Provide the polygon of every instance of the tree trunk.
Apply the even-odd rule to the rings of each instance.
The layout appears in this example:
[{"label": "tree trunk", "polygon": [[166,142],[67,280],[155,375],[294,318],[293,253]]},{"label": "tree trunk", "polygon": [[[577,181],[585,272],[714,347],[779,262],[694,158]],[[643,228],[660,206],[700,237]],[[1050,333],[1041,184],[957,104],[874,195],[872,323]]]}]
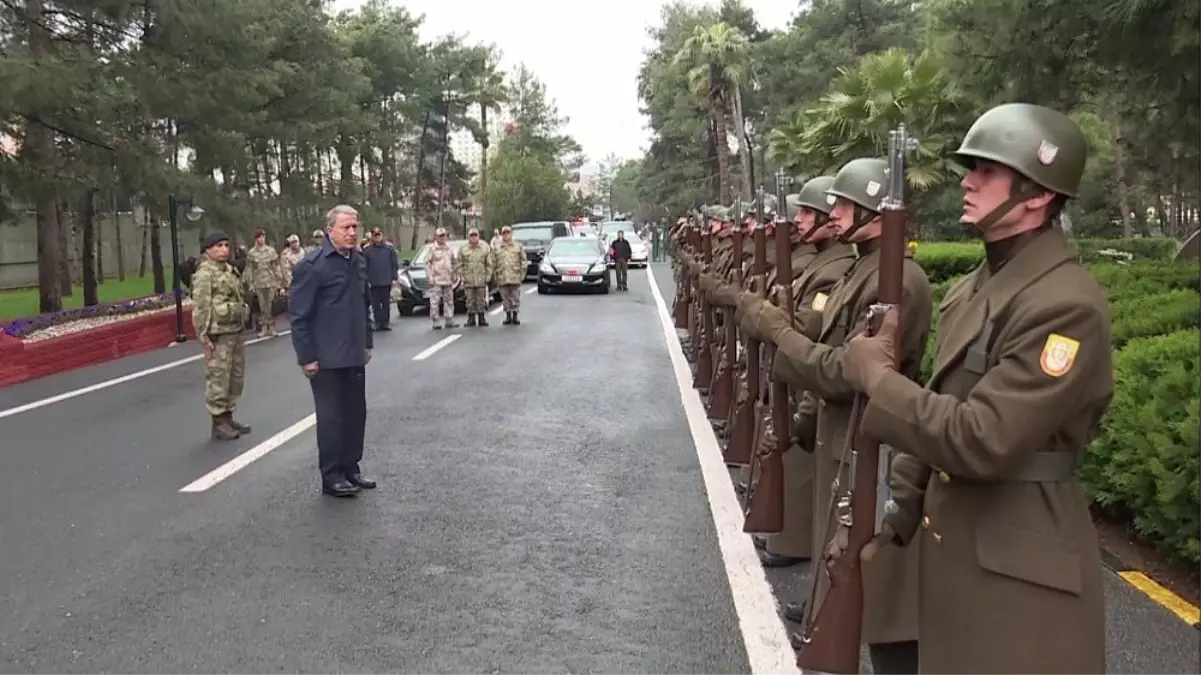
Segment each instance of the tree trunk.
[{"label": "tree trunk", "polygon": [[488,125],[488,105],[480,102],[480,123],[483,137],[480,167],[479,195],[477,199],[477,218],[481,218],[486,214],[487,196],[487,185],[488,155],[490,144]]},{"label": "tree trunk", "polygon": [[753,159],[745,128],[745,121],[742,104],[741,89],[736,83],[733,87],[733,120],[738,143],[742,174],[741,195],[748,200],[753,194]]},{"label": "tree trunk", "polygon": [[84,306],[92,306],[98,304],[97,289],[97,279],[94,255],[96,244],[94,210],[94,204],[95,188],[85,189],[80,212],[80,224],[82,240],[81,265],[81,273],[84,298],[83,302]]},{"label": "tree trunk", "polygon": [[139,257],[139,277],[144,278],[146,274],[148,264],[150,228],[149,212],[143,204],[143,220],[141,228],[141,247]]},{"label": "tree trunk", "polygon": [[60,254],[58,271],[62,298],[73,296],[73,283],[71,251],[72,238],[70,235],[73,228],[68,226],[66,221],[72,219],[67,215],[69,211],[64,203],[56,203],[58,227],[57,235]]},{"label": "tree trunk", "polygon": [[147,202],[148,223],[150,247],[150,256],[154,290],[154,294],[162,294],[166,292],[166,285],[162,259],[161,230],[159,217],[154,212],[153,204]]},{"label": "tree trunk", "polygon": [[[37,253],[39,288],[39,311],[43,313],[60,311],[62,307],[62,296],[59,275],[60,259],[67,254],[59,246],[59,226],[55,202],[54,186],[44,178],[33,185],[32,198],[37,220]],[[54,133],[31,120],[25,126],[27,149],[21,154],[26,157],[33,174],[43,176],[49,175],[55,163],[56,151]],[[35,63],[39,61],[49,49],[51,44],[42,0],[25,0],[25,13],[29,23],[29,53]]]},{"label": "tree trunk", "polygon": [[352,202],[356,191],[354,185],[354,178],[355,149],[348,134],[342,133],[339,138],[338,146],[336,150],[340,169],[339,199],[344,203]]},{"label": "tree trunk", "polygon": [[420,207],[422,199],[422,169],[425,159],[425,141],[430,119],[430,113],[428,108],[424,114],[422,127],[418,140],[412,206],[413,231],[411,237],[410,250],[416,251],[418,247],[421,211]]},{"label": "tree trunk", "polygon": [[[448,97],[444,102],[444,124],[441,142],[441,148],[439,174],[438,209],[438,226],[442,228],[446,209],[446,173],[450,150],[448,141],[451,124],[451,105]],[[466,237],[465,231],[462,236]]]},{"label": "tree trunk", "polygon": [[1121,219],[1122,237],[1129,238],[1133,236],[1133,230],[1131,218],[1131,207],[1127,174],[1125,143],[1121,121],[1116,114],[1113,120],[1114,162],[1115,178]]},{"label": "tree trunk", "polygon": [[112,197],[112,213],[117,270],[118,280],[123,283],[126,278],[126,273],[121,222],[117,192],[114,190]]},{"label": "tree trunk", "polygon": [[716,199],[720,192],[720,173],[717,160],[717,151],[716,128],[712,116],[710,115],[707,134],[708,144],[705,164],[703,169],[706,180],[706,189],[709,199]]},{"label": "tree trunk", "polygon": [[718,165],[719,192],[718,199],[720,204],[727,204],[731,202],[730,191],[728,134],[725,115],[719,97],[715,95],[711,112],[715,128],[716,153]]}]

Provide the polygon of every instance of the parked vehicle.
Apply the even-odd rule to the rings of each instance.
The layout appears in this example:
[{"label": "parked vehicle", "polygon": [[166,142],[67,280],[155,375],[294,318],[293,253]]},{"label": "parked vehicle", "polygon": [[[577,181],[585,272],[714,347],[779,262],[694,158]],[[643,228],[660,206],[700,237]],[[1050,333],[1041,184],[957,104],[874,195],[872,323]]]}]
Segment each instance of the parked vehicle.
[{"label": "parked vehicle", "polygon": [[598,290],[602,293],[609,293],[611,283],[607,249],[599,238],[568,236],[552,240],[538,266],[538,292],[545,295],[553,290]]},{"label": "parked vehicle", "polygon": [[511,225],[514,240],[523,245],[527,259],[527,268],[526,275],[527,279],[538,275],[538,266],[550,242],[557,237],[568,237],[572,234],[570,226],[566,221],[542,221],[519,223]]},{"label": "parked vehicle", "polygon": [[[432,244],[427,244],[409,261],[402,261],[397,281],[400,291],[400,298],[396,301],[398,312],[403,316],[412,316],[418,308],[429,309],[428,282],[425,263]],[[454,288],[455,312],[466,312],[465,292],[460,281]],[[468,242],[465,240],[451,240],[447,243],[456,254]],[[499,301],[499,287],[489,286],[489,296],[492,301]]]},{"label": "parked vehicle", "polygon": [[[623,231],[625,239],[629,242],[631,250],[631,259],[629,265],[631,267],[639,267],[643,268],[647,267],[649,260],[649,250],[647,245],[636,232],[629,231]],[[602,239],[607,247],[617,238],[615,233]],[[614,262],[610,259],[609,267],[614,267]]]}]

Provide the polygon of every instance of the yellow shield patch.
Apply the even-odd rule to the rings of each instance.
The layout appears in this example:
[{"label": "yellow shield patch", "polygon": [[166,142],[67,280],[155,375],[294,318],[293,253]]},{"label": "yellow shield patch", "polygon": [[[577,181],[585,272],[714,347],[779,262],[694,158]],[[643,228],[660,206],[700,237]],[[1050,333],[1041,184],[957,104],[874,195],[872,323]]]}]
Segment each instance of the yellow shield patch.
[{"label": "yellow shield patch", "polygon": [[820,313],[823,311],[828,299],[827,293],[817,293],[812,301],[811,306],[812,311]]},{"label": "yellow shield patch", "polygon": [[1072,367],[1080,345],[1077,341],[1052,332],[1048,336],[1040,357],[1040,366],[1044,373],[1053,377],[1059,377],[1069,372]]}]

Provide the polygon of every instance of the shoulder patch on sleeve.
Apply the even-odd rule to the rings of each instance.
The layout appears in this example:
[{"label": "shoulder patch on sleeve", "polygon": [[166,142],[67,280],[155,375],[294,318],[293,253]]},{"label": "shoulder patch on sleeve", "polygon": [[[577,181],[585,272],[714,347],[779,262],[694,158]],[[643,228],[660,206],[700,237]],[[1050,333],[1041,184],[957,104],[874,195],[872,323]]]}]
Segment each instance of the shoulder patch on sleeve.
[{"label": "shoulder patch on sleeve", "polygon": [[1079,341],[1054,333],[1050,333],[1047,338],[1040,357],[1040,366],[1044,373],[1052,377],[1060,377],[1071,370],[1080,345]]},{"label": "shoulder patch on sleeve", "polygon": [[821,313],[824,309],[828,300],[828,295],[820,292],[815,295],[811,305],[812,311]]}]

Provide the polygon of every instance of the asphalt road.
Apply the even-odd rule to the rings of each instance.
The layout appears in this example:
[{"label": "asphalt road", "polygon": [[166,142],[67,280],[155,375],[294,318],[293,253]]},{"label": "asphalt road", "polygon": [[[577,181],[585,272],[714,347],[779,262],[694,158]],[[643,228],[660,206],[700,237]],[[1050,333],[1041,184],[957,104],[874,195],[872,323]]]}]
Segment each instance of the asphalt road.
[{"label": "asphalt road", "polygon": [[[804,580],[796,569],[764,574],[733,518],[733,490],[691,390],[682,393],[680,353],[668,349],[660,310],[644,271],[631,271],[631,292],[592,297],[524,294],[521,327],[504,327],[495,315],[489,328],[433,332],[424,316],[396,320],[392,333],[379,335],[369,372],[366,470],[381,486],[350,501],[320,496],[314,432],[301,423],[286,439],[278,435],[312,414],[312,400],[286,337],[248,346],[248,383],[238,416],[255,427],[252,435],[226,445],[208,441],[196,346],[184,345],[0,390],[0,543],[0,672],[778,672],[791,661],[772,602],[800,597]],[[1110,588],[1112,672],[1198,672],[1197,632],[1114,577]],[[259,457],[205,490],[188,494],[180,489],[251,451]],[[671,275],[660,267],[655,280],[668,291]]]}]

